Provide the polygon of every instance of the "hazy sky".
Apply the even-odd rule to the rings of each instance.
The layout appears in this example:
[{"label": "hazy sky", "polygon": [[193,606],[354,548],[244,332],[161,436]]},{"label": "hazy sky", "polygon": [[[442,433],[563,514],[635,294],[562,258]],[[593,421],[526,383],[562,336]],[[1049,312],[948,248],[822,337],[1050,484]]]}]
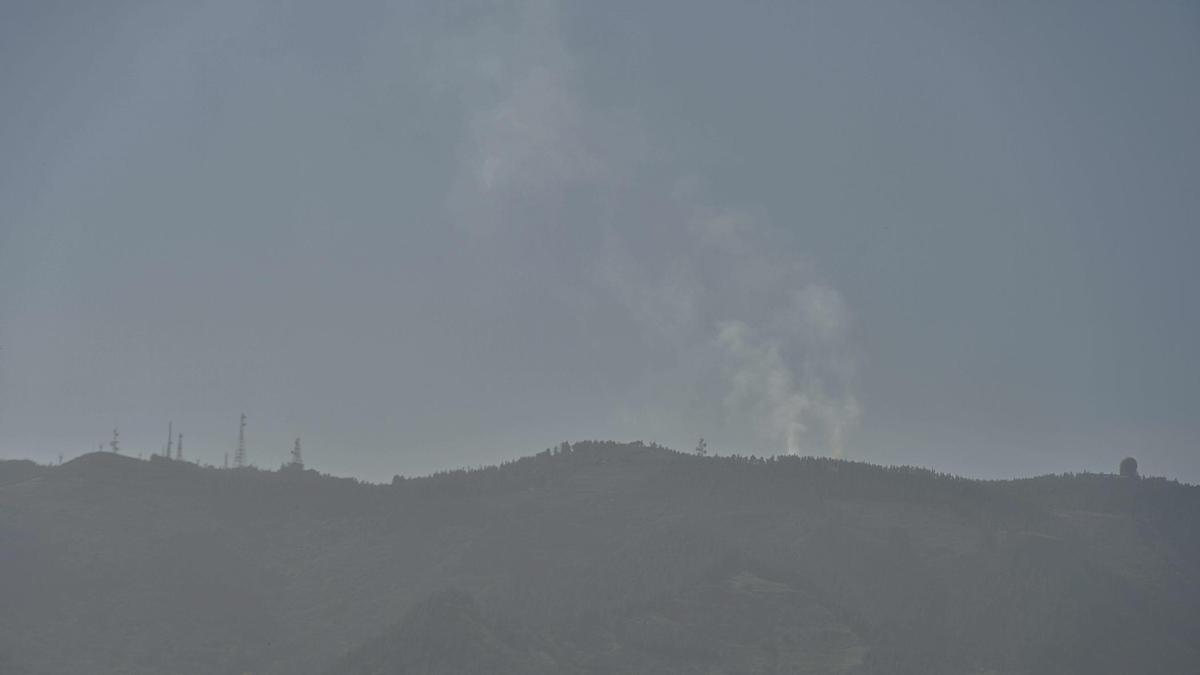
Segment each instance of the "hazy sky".
[{"label": "hazy sky", "polygon": [[273,469],[301,435],[310,467],[372,479],[502,461],[569,439],[653,440],[687,450],[703,435],[717,453],[803,452],[995,477],[1072,470],[1114,471],[1124,454],[1137,455],[1145,473],[1200,481],[1200,80],[1200,6],[1193,2],[552,2],[316,2],[249,0],[206,2],[8,0],[0,4],[0,457],[70,458],[107,441],[118,426],[127,455],[160,450],[172,419],[190,457],[217,464],[235,445],[239,413],[247,412],[250,460]]}]

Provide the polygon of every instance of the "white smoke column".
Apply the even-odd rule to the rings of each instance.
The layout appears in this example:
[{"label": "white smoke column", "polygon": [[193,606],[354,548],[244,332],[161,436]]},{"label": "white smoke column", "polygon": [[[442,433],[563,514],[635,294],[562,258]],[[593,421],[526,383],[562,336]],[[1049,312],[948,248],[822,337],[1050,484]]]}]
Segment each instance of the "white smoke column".
[{"label": "white smoke column", "polygon": [[572,91],[572,61],[562,41],[557,4],[548,0],[534,0],[516,5],[512,34],[498,40],[494,36],[482,41],[487,53],[459,55],[484,100],[469,116],[469,125],[463,147],[460,174],[451,194],[451,209],[460,225],[486,232],[520,225],[528,211],[549,209],[570,183],[599,178],[600,162],[594,155],[583,113]]},{"label": "white smoke column", "polygon": [[[860,415],[859,405],[850,391],[850,358],[843,353],[844,307],[837,292],[827,286],[806,286],[796,293],[792,314],[778,324],[785,329],[774,335],[761,335],[741,320],[725,321],[718,326],[717,342],[726,356],[724,367],[730,388],[724,402],[730,409],[753,415],[770,440],[778,441],[789,454],[828,454],[836,457],[844,455],[846,435],[857,423]],[[786,355],[789,345],[800,353],[791,362]],[[800,363],[799,372],[789,364],[794,361]]]},{"label": "white smoke column", "polygon": [[[855,361],[850,336],[850,314],[840,293],[820,280],[810,265],[788,247],[786,237],[746,212],[708,207],[700,194],[699,181],[685,181],[671,193],[668,246],[652,256],[634,254],[645,249],[637,231],[611,236],[602,267],[604,281],[654,338],[672,344],[681,353],[704,351],[698,340],[716,348],[716,359],[687,361],[685,368],[715,368],[722,388],[721,401],[726,427],[753,426],[753,441],[787,453],[844,456],[848,435],[857,425],[862,411],[853,392]],[[705,382],[712,379],[681,373],[675,383]],[[698,411],[691,425],[710,425],[715,422]]]},{"label": "white smoke column", "polygon": [[[526,265],[529,248],[550,248],[579,262],[576,268],[555,267],[554,285],[569,285],[583,306],[616,306],[625,317],[599,316],[596,321],[624,321],[641,331],[646,354],[617,354],[617,359],[641,358],[645,365],[643,380],[630,383],[626,410],[615,413],[633,433],[674,428],[673,437],[718,425],[738,451],[753,443],[784,452],[841,455],[861,412],[852,391],[854,358],[849,335],[849,313],[840,294],[818,277],[789,234],[747,211],[711,205],[700,178],[645,173],[656,152],[634,118],[589,108],[580,92],[555,2],[534,0],[511,5],[507,33],[485,30],[467,35],[466,47],[452,54],[453,70],[466,74],[468,109],[460,155],[459,174],[450,196],[450,211],[464,231],[479,234],[490,262],[511,254],[511,265]],[[585,278],[566,278],[574,270]]]}]

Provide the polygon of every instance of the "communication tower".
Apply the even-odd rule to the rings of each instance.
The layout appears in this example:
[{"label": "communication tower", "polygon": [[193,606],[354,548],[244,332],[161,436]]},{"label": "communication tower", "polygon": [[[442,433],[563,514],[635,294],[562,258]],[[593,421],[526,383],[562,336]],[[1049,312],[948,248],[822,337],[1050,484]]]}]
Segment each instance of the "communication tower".
[{"label": "communication tower", "polygon": [[234,468],[242,468],[246,466],[245,430],[247,417],[242,412],[239,432],[238,443],[234,458]]},{"label": "communication tower", "polygon": [[300,438],[296,438],[293,449],[291,452],[291,460],[290,464],[291,468],[303,470],[304,466],[301,450],[301,442]]}]

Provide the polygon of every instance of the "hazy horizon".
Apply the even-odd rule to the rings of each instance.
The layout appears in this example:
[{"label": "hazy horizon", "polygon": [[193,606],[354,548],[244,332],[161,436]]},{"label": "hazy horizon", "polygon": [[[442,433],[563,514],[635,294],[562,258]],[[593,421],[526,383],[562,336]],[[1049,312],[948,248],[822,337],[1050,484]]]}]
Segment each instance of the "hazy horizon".
[{"label": "hazy horizon", "polygon": [[301,436],[310,468],[377,481],[513,459],[567,440],[645,440],[687,452],[703,436],[714,453],[825,455],[989,478],[1076,471],[1113,472],[1131,454],[1146,474],[1200,483],[1200,273],[1194,259],[1200,247],[1200,9],[1191,2],[939,3],[590,3],[547,0],[332,4],[223,0],[175,5],[129,0],[96,4],[16,0],[0,13],[0,457],[51,462],[93,451],[119,427],[123,455],[159,453],[171,422],[188,458],[216,465],[236,447],[239,415],[246,412],[249,462],[274,470]]}]

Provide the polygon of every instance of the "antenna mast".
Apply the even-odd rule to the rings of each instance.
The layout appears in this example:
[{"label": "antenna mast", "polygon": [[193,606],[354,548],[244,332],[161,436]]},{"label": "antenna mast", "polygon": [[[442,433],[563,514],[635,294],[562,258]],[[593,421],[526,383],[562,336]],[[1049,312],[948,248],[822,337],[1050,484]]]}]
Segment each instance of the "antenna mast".
[{"label": "antenna mast", "polygon": [[177,437],[176,450],[176,461],[183,461],[183,434],[179,433]]},{"label": "antenna mast", "polygon": [[113,453],[120,453],[119,444],[119,433],[118,429],[114,428],[113,433],[112,439],[110,442],[110,448]]},{"label": "antenna mast", "polygon": [[246,425],[246,415],[242,412],[238,440],[238,445],[235,453],[234,462],[235,468],[243,468],[246,464],[246,459],[245,438],[244,434]]},{"label": "antenna mast", "polygon": [[301,442],[300,438],[296,438],[293,449],[291,453],[291,461],[290,466],[293,468],[302,470],[304,467],[301,451]]}]

